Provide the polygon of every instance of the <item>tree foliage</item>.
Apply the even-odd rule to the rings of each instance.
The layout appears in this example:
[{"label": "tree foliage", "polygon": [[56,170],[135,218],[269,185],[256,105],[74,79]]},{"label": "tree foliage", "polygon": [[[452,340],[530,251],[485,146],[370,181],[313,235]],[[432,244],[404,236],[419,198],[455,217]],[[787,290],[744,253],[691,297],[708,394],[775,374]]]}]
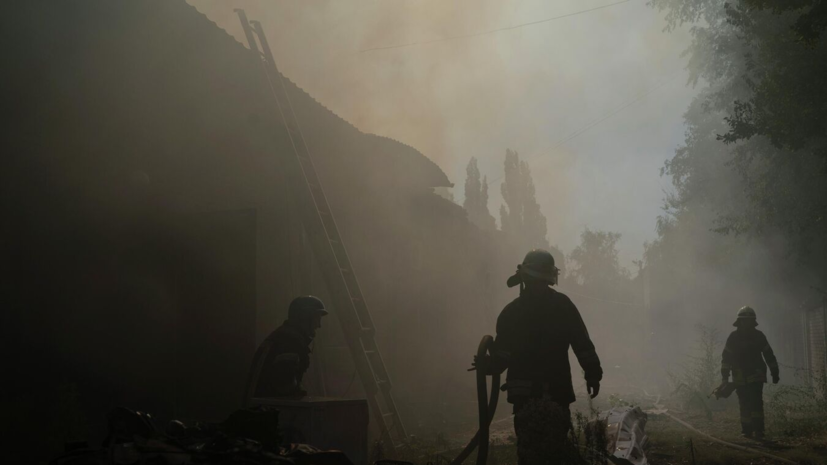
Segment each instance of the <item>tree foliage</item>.
[{"label": "tree foliage", "polygon": [[792,30],[800,41],[809,45],[815,44],[821,37],[821,35],[827,27],[827,3],[823,0],[745,0],[744,3],[751,8],[769,10],[777,14],[788,12],[799,12],[799,15],[791,27]]},{"label": "tree foliage", "polygon": [[666,201],[674,220],[690,214],[688,210],[693,204],[715,212],[718,232],[763,236],[780,231],[800,258],[807,258],[827,244],[827,183],[827,41],[822,33],[825,27],[825,2],[818,0],[651,0],[650,5],[666,12],[668,29],[688,24],[694,41],[687,52],[691,82],[704,87],[685,115],[687,130],[685,143],[665,166],[664,173],[672,177],[677,192]]},{"label": "tree foliage", "polygon": [[521,161],[517,152],[507,149],[504,164],[504,181],[501,185],[501,191],[505,204],[500,207],[501,229],[514,243],[526,248],[548,248],[547,233],[547,222],[536,199],[535,188],[528,165],[525,161]]},{"label": "tree foliage", "polygon": [[581,233],[579,245],[573,249],[569,256],[569,276],[586,289],[601,291],[616,291],[630,280],[630,272],[619,264],[618,256],[617,243],[621,237],[621,233],[600,231],[593,231],[587,228]]},{"label": "tree foliage", "polygon": [[472,157],[469,162],[466,169],[467,176],[465,183],[465,199],[463,205],[468,215],[469,220],[480,228],[487,230],[495,230],[495,218],[490,213],[488,206],[488,186],[487,177],[480,179],[480,173],[476,158]]}]

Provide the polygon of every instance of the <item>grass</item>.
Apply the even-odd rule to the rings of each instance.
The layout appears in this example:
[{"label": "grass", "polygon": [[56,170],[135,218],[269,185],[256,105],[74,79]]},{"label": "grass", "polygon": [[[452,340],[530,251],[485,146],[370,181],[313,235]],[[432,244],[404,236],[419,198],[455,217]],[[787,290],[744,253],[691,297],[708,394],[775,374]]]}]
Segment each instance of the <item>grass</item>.
[{"label": "grass", "polygon": [[[827,465],[827,434],[806,436],[788,436],[780,434],[768,417],[768,430],[771,440],[763,443],[741,438],[737,400],[730,397],[723,411],[714,411],[711,421],[704,411],[683,411],[679,400],[665,401],[669,411],[699,429],[717,438],[740,445],[763,450],[804,465]],[[691,431],[664,415],[650,415],[646,428],[650,443],[646,450],[650,465],[691,465],[690,439],[695,451],[695,465],[767,465],[781,463],[773,459],[721,445]],[[434,465],[445,465],[459,453],[468,437],[447,438],[438,434],[425,438],[415,438],[397,459],[423,465],[430,463]],[[488,465],[517,465],[516,445],[510,423],[506,421],[490,447]],[[649,409],[645,399],[639,399],[632,396],[624,396],[625,401]],[[469,465],[475,463],[477,455],[473,454],[464,462]],[[609,408],[607,396],[603,403],[595,405],[599,409]],[[583,411],[588,411],[588,406],[584,401],[577,404]],[[585,434],[579,437],[580,445],[585,445]],[[577,423],[577,418],[573,414],[573,422]]]},{"label": "grass", "polygon": [[[720,338],[715,330],[699,325],[697,344],[694,352],[684,360],[679,373],[670,375],[672,382],[672,395],[662,401],[671,413],[711,436],[727,442],[763,451],[803,465],[827,465],[827,374],[816,375],[788,368],[781,375],[797,384],[769,386],[765,389],[765,415],[769,440],[760,442],[742,438],[736,394],[726,400],[710,401],[708,395],[720,380],[719,368]],[[649,439],[646,455],[651,465],[766,465],[784,462],[756,453],[737,449],[711,441],[706,437],[692,431],[665,415],[651,414],[645,429]],[[644,410],[653,408],[652,399],[634,394],[603,394],[594,405],[582,392],[579,401],[571,406],[576,433],[570,440],[578,450],[581,464],[605,463],[605,458],[594,453],[596,438],[586,427],[594,412],[620,406],[641,406]],[[415,438],[399,458],[417,464],[445,465],[458,455],[468,437],[449,439],[439,434],[427,439]],[[494,433],[488,461],[489,465],[517,465],[517,452],[515,439],[512,430]],[[473,453],[464,463],[475,464],[476,457]],[[511,429],[511,423],[503,423],[506,429]]]},{"label": "grass", "polygon": [[[671,464],[692,464],[689,447],[690,439],[696,449],[696,465],[774,464],[780,461],[735,449],[713,442],[685,428],[664,415],[650,415],[646,429],[650,439],[647,455],[652,465]],[[827,463],[827,436],[806,438],[773,437],[770,441],[760,442],[741,438],[738,410],[737,405],[722,412],[714,412],[712,421],[704,413],[698,412],[694,413],[672,412],[698,429],[727,442],[762,450],[804,465],[819,465]]]},{"label": "grass", "polygon": [[667,372],[673,390],[672,397],[680,401],[683,408],[687,410],[703,411],[708,418],[712,418],[712,411],[707,400],[708,396],[720,381],[720,352],[721,342],[719,333],[716,329],[698,324],[696,328],[697,337],[694,352],[678,365],[682,371],[678,373]]},{"label": "grass", "polygon": [[[586,415],[575,411],[572,416],[573,429],[570,433],[565,446],[555,445],[543,440],[540,436],[526,439],[539,442],[537,449],[564,450],[567,456],[565,463],[576,465],[601,465],[606,463],[605,444],[605,427],[594,429],[590,421],[594,415]],[[446,465],[460,453],[470,436],[449,439],[439,433],[425,437],[414,437],[402,448],[394,459],[419,464]],[[517,465],[517,445],[511,420],[496,424],[491,432],[491,439],[487,464],[492,465]],[[528,423],[539,422],[535,430],[548,432],[554,425],[543,420],[555,415],[552,406],[544,404],[533,410],[534,414],[524,418]],[[382,445],[374,445],[372,461],[382,457],[383,451]],[[476,463],[476,450],[463,463],[470,464]],[[557,464],[559,461],[547,461],[548,465]]]},{"label": "grass", "polygon": [[792,371],[788,376],[794,378],[797,383],[793,385],[768,385],[765,394],[767,399],[766,408],[766,416],[771,423],[776,434],[791,437],[816,437],[827,433],[827,373],[821,373],[813,374],[806,370],[787,367],[786,371]]}]

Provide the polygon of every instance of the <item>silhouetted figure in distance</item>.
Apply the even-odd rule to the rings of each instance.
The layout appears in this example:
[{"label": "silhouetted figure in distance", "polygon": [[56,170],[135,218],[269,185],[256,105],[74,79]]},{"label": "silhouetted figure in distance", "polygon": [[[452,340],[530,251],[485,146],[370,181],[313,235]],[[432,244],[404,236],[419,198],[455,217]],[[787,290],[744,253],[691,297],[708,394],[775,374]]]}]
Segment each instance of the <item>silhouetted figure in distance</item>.
[{"label": "silhouetted figure in distance", "polygon": [[763,385],[767,382],[767,367],[769,367],[774,385],[779,382],[779,367],[772,349],[765,335],[757,329],[757,315],[751,307],[745,306],[739,310],[734,325],[737,329],[731,333],[726,342],[722,357],[721,371],[723,383],[727,383],[731,372],[738,396],[743,437],[755,436],[758,440],[764,437]]},{"label": "silhouetted figure in distance", "polygon": [[289,306],[288,319],[262,342],[255,354],[247,384],[247,400],[254,398],[293,397],[298,398],[308,395],[302,386],[302,379],[310,364],[311,345],[317,329],[321,328],[321,318],[328,314],[321,300],[312,296],[302,296],[294,299]]}]

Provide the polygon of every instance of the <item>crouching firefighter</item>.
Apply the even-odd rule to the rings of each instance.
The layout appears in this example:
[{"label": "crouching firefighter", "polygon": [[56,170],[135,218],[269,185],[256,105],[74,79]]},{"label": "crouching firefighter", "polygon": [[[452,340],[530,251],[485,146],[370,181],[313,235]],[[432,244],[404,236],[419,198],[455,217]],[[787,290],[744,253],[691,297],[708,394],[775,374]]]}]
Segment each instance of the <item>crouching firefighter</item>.
[{"label": "crouching firefighter", "polygon": [[739,402],[742,431],[743,436],[748,437],[754,436],[759,439],[764,438],[763,386],[767,381],[767,367],[769,367],[774,385],[779,382],[779,367],[775,356],[765,335],[755,328],[758,324],[756,314],[752,308],[745,306],[739,310],[734,325],[737,329],[731,333],[726,342],[722,357],[721,371],[723,384],[727,384],[731,372],[732,379]]},{"label": "crouching firefighter", "polygon": [[507,283],[509,287],[520,286],[520,296],[506,306],[497,320],[496,337],[490,358],[484,361],[484,370],[496,373],[508,370],[505,388],[508,402],[513,404],[514,422],[520,465],[540,463],[568,463],[566,441],[571,426],[570,405],[575,400],[568,355],[569,346],[573,349],[579,363],[584,370],[588,393],[593,398],[598,395],[602,373],[600,362],[585,325],[576,307],[567,296],[550,288],[558,282],[559,271],[551,254],[543,250],[531,250]]},{"label": "crouching firefighter", "polygon": [[248,378],[245,396],[245,404],[253,397],[288,397],[299,398],[308,394],[302,387],[302,379],[310,364],[311,344],[317,331],[321,326],[321,318],[328,314],[321,300],[312,296],[302,296],[294,299],[289,306],[287,320],[264,340],[255,353]]}]

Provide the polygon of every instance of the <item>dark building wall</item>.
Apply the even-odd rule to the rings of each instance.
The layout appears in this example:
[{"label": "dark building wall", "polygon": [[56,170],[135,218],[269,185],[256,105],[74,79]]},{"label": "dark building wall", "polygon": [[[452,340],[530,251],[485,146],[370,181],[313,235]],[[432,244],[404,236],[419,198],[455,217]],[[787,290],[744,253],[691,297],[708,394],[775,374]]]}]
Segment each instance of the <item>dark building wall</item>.
[{"label": "dark building wall", "polygon": [[[317,270],[302,270],[309,253],[296,226],[279,157],[290,156],[290,146],[262,80],[259,64],[242,45],[182,1],[109,2],[101,1],[3,4],[2,51],[9,65],[1,101],[10,119],[3,127],[1,248],[8,277],[2,281],[6,353],[11,355],[4,398],[11,407],[6,438],[22,449],[36,447],[40,440],[18,424],[49,424],[50,445],[78,436],[93,437],[103,429],[103,413],[116,404],[168,414],[220,416],[222,409],[176,403],[181,361],[175,343],[182,338],[180,315],[197,320],[198,311],[255,307],[254,341],[260,340],[284,318],[288,301],[299,292],[325,293]],[[402,406],[411,416],[432,399],[454,403],[473,395],[472,378],[465,371],[480,335],[493,330],[493,318],[506,298],[502,284],[514,266],[488,251],[491,240],[469,224],[462,209],[430,192],[431,187],[449,185],[443,172],[415,149],[386,138],[361,133],[288,81],[289,94],[379,329],[378,336]],[[330,320],[317,342],[334,376],[331,386],[346,386],[351,374],[346,355],[334,348],[342,338]],[[228,340],[239,339],[238,361],[252,346],[243,326]],[[425,422],[427,415],[420,413],[411,423]],[[247,258],[255,247],[254,264]]]}]

